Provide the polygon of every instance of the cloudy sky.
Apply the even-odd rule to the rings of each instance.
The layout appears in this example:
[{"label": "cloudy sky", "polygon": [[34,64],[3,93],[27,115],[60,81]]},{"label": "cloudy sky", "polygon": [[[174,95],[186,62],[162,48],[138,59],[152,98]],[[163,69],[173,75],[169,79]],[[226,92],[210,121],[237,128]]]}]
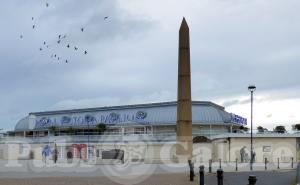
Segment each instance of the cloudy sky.
[{"label": "cloudy sky", "polygon": [[[0,20],[1,24],[0,37],[0,95],[1,99],[0,116],[0,127],[6,130],[13,129],[16,122],[30,112],[63,109],[156,102],[176,100],[177,89],[178,31],[183,15],[190,26],[192,78],[192,100],[201,100],[212,101],[226,107],[227,111],[249,118],[250,110],[248,84],[256,84],[254,111],[254,126],[262,125],[271,128],[279,124],[289,125],[300,122],[300,77],[299,73],[300,65],[300,11],[300,0],[186,0],[76,0],[0,0]],[[56,44],[59,34],[68,35],[60,44]],[[55,54],[60,57],[60,62],[50,57]],[[78,46],[79,51],[74,51],[73,46]],[[66,48],[67,43],[71,45],[71,49]],[[89,51],[87,55],[82,54],[85,50]],[[80,27],[86,28],[82,34]],[[42,44],[46,41],[49,48]],[[67,59],[68,65],[62,61]],[[34,23],[36,29],[31,29]],[[104,20],[105,15],[110,17]]]}]

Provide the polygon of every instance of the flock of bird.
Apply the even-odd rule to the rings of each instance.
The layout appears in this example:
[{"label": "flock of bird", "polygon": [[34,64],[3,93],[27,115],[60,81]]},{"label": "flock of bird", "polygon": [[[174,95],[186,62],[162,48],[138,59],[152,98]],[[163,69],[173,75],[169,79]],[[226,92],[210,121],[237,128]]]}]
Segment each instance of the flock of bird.
[{"label": "flock of bird", "polygon": [[[63,41],[66,40],[67,36],[67,34],[59,34],[57,37],[56,45],[63,45]],[[55,53],[51,53],[50,57],[53,59],[56,59],[58,61],[62,61],[66,63],[69,63],[69,60],[67,59],[62,59],[64,58]],[[41,48],[40,46],[39,49],[41,51],[43,51],[50,48],[50,44],[45,41],[43,41],[42,44]],[[65,47],[69,49],[73,49],[74,51],[78,51],[79,49],[79,47],[75,45],[73,45],[73,46],[69,43],[62,47]],[[37,29],[36,23],[35,25],[33,22],[32,27],[32,29],[35,30]],[[88,53],[88,51],[86,49],[82,51],[84,55],[87,55]],[[80,30],[83,33],[85,31],[85,27],[80,28]],[[46,7],[47,9],[50,5],[47,1],[46,3]],[[31,17],[31,21],[34,22],[35,18],[33,17]],[[110,17],[106,16],[105,15],[104,20],[106,20]],[[21,33],[20,38],[21,39],[23,39],[24,36]]]}]

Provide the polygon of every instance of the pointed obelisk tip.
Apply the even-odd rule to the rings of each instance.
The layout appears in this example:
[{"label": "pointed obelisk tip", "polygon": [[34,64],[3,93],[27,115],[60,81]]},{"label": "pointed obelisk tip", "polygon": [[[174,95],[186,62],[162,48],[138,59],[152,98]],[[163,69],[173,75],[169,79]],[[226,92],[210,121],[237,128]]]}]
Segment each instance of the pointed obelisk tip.
[{"label": "pointed obelisk tip", "polygon": [[181,28],[188,28],[188,25],[186,21],[185,17],[183,17],[181,25]]}]

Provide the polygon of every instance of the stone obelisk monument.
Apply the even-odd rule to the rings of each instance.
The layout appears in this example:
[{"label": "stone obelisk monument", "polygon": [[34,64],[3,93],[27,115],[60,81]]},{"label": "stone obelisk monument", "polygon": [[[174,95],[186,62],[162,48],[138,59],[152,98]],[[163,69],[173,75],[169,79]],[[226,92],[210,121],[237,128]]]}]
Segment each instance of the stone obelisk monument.
[{"label": "stone obelisk monument", "polygon": [[191,84],[190,61],[190,53],[189,32],[189,28],[185,19],[183,18],[179,32],[179,50],[178,73],[178,88],[177,111],[177,140],[176,153],[179,161],[185,162],[192,157],[193,148],[192,143],[192,114],[191,91]]}]

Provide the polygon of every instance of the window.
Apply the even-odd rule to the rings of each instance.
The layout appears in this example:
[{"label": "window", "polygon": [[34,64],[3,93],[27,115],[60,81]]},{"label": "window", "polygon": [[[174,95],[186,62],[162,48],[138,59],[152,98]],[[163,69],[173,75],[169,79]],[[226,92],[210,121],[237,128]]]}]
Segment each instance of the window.
[{"label": "window", "polygon": [[145,127],[137,127],[135,128],[134,129],[134,134],[144,134],[145,129],[143,128]]}]

